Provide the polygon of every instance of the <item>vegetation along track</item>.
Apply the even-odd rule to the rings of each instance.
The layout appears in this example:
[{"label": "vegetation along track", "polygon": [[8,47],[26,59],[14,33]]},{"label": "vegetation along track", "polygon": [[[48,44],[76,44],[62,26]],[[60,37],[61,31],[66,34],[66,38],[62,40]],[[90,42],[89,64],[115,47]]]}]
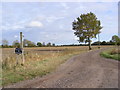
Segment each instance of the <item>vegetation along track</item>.
[{"label": "vegetation along track", "polygon": [[118,88],[118,61],[113,60],[104,58],[100,56],[100,52],[104,50],[102,49],[98,50],[90,51],[89,52],[83,53],[79,55],[73,57],[67,61],[59,67],[56,70],[56,71],[49,74],[45,76],[41,77],[37,77],[32,80],[28,80],[17,83],[13,85],[8,86],[6,87],[21,88]]}]

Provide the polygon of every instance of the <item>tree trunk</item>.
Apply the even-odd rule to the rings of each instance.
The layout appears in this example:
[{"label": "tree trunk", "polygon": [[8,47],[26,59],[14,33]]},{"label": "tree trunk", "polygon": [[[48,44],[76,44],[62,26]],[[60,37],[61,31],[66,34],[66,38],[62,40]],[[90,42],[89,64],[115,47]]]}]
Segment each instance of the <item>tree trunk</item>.
[{"label": "tree trunk", "polygon": [[91,47],[91,42],[90,38],[88,38],[89,48],[89,50],[93,49]]}]

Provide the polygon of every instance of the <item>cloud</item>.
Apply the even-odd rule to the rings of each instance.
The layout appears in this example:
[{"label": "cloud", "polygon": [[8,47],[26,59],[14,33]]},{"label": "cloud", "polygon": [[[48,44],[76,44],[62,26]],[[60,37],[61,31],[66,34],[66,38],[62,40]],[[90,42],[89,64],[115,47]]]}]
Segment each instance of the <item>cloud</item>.
[{"label": "cloud", "polygon": [[79,40],[79,38],[75,36],[74,39],[75,40]]},{"label": "cloud", "polygon": [[18,36],[16,35],[14,35],[14,38],[18,38]]},{"label": "cloud", "polygon": [[2,25],[0,28],[0,30],[17,30],[25,28],[23,27],[25,26],[19,25],[13,25],[9,26],[5,25]]},{"label": "cloud", "polygon": [[46,16],[44,15],[39,15],[33,20],[38,21],[42,21],[46,19]]},{"label": "cloud", "polygon": [[60,17],[52,16],[48,16],[50,17],[46,18],[46,21],[49,22],[55,22],[57,20],[63,19],[65,17]]},{"label": "cloud", "polygon": [[70,8],[66,3],[60,3],[63,8],[64,6],[64,10],[65,8],[66,10]]},{"label": "cloud", "polygon": [[64,28],[64,26],[63,25],[59,25],[59,28],[63,30]]},{"label": "cloud", "polygon": [[32,28],[36,27],[40,28],[44,26],[43,25],[40,21],[31,21],[27,26],[27,27]]},{"label": "cloud", "polygon": [[6,30],[4,31],[11,30],[18,30],[28,28],[36,28],[34,27],[39,28],[43,27],[43,24],[39,21],[32,21],[28,23],[27,22],[23,24],[19,24],[21,23],[14,25],[15,24],[11,25],[13,24],[9,25],[11,24],[8,25],[4,25],[0,26],[0,30]]},{"label": "cloud", "polygon": [[90,1],[86,0],[0,0],[3,2],[38,2],[36,3],[41,2],[118,2],[120,0],[88,0]]},{"label": "cloud", "polygon": [[25,27],[18,25],[13,26],[11,28],[12,30],[23,29]]},{"label": "cloud", "polygon": [[[105,3],[101,2],[102,3],[98,2],[89,3],[91,2],[87,3],[83,3],[85,2],[81,3],[80,4],[78,8],[77,6],[74,10],[77,14],[79,12],[86,13],[92,11],[92,12],[100,14],[104,14],[104,16],[107,11],[107,15],[111,10],[114,10],[109,8],[116,8],[116,5],[117,3],[112,2],[114,3],[110,3],[104,2]],[[117,9],[114,9],[115,13]]]}]

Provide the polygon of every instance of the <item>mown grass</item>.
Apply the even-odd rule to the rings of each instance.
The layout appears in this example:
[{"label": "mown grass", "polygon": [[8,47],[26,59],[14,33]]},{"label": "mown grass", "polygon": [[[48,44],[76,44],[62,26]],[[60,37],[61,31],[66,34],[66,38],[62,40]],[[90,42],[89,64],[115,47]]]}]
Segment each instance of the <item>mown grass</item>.
[{"label": "mown grass", "polygon": [[[78,54],[88,51],[88,47],[86,46],[81,46],[83,47],[76,46],[78,47],[49,47],[33,48],[25,48],[25,62],[24,66],[22,66],[20,65],[22,61],[20,57],[19,59],[19,63],[16,67],[16,54],[12,53],[14,52],[14,49],[3,49],[2,60],[2,86],[8,85],[14,83],[24,80],[31,79],[37,76],[43,77],[42,76],[47,74],[55,70],[59,65],[63,63],[71,57]],[[93,49],[95,49],[98,47],[94,46]]]},{"label": "mown grass", "polygon": [[112,59],[117,60],[119,60],[120,62],[120,49],[118,48],[112,48],[114,49],[110,49],[102,52],[99,54],[103,57]]}]

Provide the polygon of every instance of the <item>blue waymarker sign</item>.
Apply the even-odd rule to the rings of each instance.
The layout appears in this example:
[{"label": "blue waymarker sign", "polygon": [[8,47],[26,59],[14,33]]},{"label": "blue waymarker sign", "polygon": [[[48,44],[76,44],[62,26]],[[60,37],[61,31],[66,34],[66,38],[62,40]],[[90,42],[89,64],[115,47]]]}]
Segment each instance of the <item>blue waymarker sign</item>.
[{"label": "blue waymarker sign", "polygon": [[15,51],[15,53],[19,55],[20,54],[22,54],[22,49],[20,48],[16,48]]}]

